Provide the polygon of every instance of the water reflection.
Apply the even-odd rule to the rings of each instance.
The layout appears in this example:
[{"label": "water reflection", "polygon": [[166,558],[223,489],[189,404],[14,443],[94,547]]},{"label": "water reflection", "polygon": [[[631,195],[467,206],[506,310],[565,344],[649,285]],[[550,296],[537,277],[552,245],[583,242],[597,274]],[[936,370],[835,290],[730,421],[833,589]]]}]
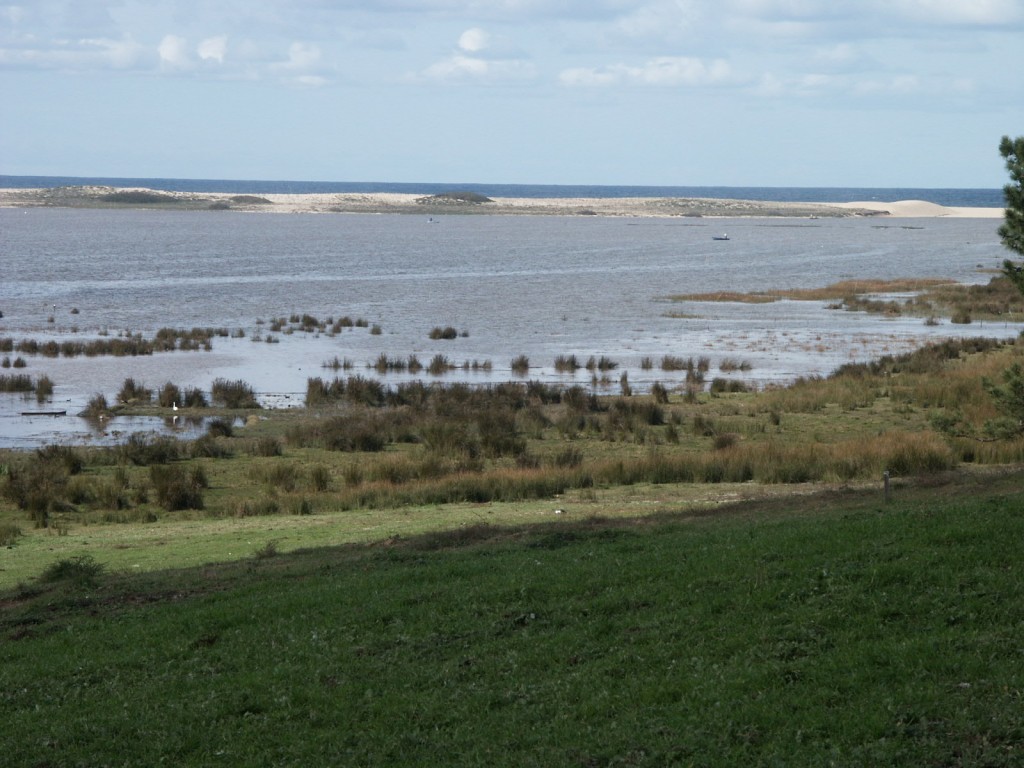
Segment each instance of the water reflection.
[{"label": "water reflection", "polygon": [[5,413],[0,416],[0,447],[20,449],[33,449],[45,444],[67,444],[105,446],[113,446],[122,443],[134,434],[144,437],[170,437],[182,440],[193,440],[204,434],[216,416],[126,416],[88,417],[69,415],[25,415]]}]

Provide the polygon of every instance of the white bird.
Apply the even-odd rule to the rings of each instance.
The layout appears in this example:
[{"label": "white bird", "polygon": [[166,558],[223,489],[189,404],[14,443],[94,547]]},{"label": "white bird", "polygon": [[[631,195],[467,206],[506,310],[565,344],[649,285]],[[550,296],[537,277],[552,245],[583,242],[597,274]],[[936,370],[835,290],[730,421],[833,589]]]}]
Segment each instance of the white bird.
[{"label": "white bird", "polygon": [[172,402],[172,410],[174,411],[178,411],[178,407],[176,403],[177,402]]}]

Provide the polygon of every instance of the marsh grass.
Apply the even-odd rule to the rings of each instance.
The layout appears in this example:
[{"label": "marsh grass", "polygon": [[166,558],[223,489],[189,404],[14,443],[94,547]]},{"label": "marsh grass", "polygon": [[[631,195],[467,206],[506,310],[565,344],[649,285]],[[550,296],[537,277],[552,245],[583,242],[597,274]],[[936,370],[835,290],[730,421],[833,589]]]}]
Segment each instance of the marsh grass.
[{"label": "marsh grass", "polygon": [[458,338],[459,334],[456,328],[449,326],[442,327],[436,326],[430,330],[428,337],[432,340],[452,340]]},{"label": "marsh grass", "polygon": [[202,491],[206,484],[205,475],[194,470],[189,472],[179,465],[152,465],[149,469],[151,483],[158,503],[167,511],[171,511],[191,509],[200,510],[204,507]]},{"label": "marsh grass", "polygon": [[582,367],[575,354],[565,355],[557,355],[554,361],[554,368],[556,372],[563,373],[574,373]]},{"label": "marsh grass", "polygon": [[[952,322],[966,324],[975,319],[991,320],[1012,317],[1024,317],[1024,298],[1004,276],[995,276],[985,285],[964,285],[941,279],[853,280],[838,282],[822,288],[778,290],[747,293],[723,292],[669,296],[671,301],[686,301],[763,303],[786,299],[801,301],[832,301],[832,307],[890,315],[910,315],[934,319],[936,315],[952,318]],[[914,293],[910,299],[880,299],[887,294],[901,294]]]},{"label": "marsh grass", "polygon": [[29,393],[34,391],[35,386],[30,375],[24,374],[7,375],[0,375],[0,392],[13,393]]},{"label": "marsh grass", "polygon": [[456,366],[444,354],[435,354],[425,369],[430,375],[439,376],[455,369]]},{"label": "marsh grass", "polygon": [[211,395],[214,402],[226,408],[233,409],[258,409],[260,406],[253,389],[249,384],[241,380],[230,381],[222,378],[214,379],[211,388]]},{"label": "marsh grass", "polygon": [[125,379],[119,392],[116,397],[117,402],[123,404],[146,404],[152,401],[153,391],[130,377]]}]

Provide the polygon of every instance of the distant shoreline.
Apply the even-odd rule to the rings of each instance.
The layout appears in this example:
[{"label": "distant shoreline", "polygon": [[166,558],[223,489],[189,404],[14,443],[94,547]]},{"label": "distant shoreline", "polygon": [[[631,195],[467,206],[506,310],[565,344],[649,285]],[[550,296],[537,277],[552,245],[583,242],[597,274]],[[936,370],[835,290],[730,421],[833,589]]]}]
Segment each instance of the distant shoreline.
[{"label": "distant shoreline", "polygon": [[468,193],[424,194],[386,192],[364,193],[299,193],[247,194],[163,191],[140,187],[72,186],[51,188],[0,188],[0,208],[58,207],[62,208],[200,210],[218,212],[415,214],[429,216],[485,214],[496,215],[594,216],[617,217],[772,217],[797,218],[894,217],[903,218],[1002,218],[1004,209],[953,207],[917,200],[885,202],[814,203],[710,198],[654,197],[552,198],[485,197]]}]

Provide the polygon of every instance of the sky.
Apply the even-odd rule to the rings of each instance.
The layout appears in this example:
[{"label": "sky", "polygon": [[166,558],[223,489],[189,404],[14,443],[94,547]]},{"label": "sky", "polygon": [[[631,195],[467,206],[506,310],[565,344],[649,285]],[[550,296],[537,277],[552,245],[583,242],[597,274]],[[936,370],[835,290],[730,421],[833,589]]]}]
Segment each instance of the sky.
[{"label": "sky", "polygon": [[0,0],[0,174],[79,176],[465,183],[999,188],[1009,179],[997,146],[1002,135],[1024,135],[1024,0],[26,0],[10,5]]}]

